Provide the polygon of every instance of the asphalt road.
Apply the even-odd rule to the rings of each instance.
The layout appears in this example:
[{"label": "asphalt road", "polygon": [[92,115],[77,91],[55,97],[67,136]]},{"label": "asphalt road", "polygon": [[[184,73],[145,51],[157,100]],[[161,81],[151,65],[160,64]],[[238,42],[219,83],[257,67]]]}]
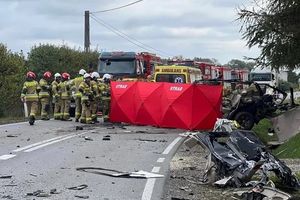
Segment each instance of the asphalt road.
[{"label": "asphalt road", "polygon": [[[141,126],[126,126],[103,124],[83,127],[83,130],[75,130],[79,123],[55,121],[37,121],[35,126],[30,126],[26,123],[20,123],[0,126],[0,198],[5,199],[78,199],[84,198],[110,200],[132,200],[136,199],[149,200],[161,199],[166,178],[145,179],[129,178],[117,178],[96,174],[77,171],[77,167],[98,167],[129,172],[140,170],[162,174],[167,176],[169,171],[169,163],[171,159],[182,140],[178,135],[183,130],[169,129],[163,129]],[[81,190],[72,190],[67,188],[78,186],[84,184],[88,187]],[[43,197],[29,196],[40,189],[45,193],[37,192]],[[105,135],[110,135],[111,140],[102,140]],[[51,189],[56,189],[56,194],[50,194]]]}]

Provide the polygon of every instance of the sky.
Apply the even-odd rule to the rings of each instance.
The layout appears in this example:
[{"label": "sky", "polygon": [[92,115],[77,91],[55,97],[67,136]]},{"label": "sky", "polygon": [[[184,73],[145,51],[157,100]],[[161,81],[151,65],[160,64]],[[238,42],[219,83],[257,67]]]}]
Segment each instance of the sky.
[{"label": "sky", "polygon": [[[232,59],[241,59],[245,57],[256,57],[259,53],[259,48],[249,49],[246,45],[246,41],[242,40],[242,36],[239,31],[241,24],[235,20],[237,16],[237,7],[249,5],[250,0],[144,0],[136,4],[121,9],[108,12],[94,13],[90,19],[91,47],[100,51],[129,51],[142,52],[146,51],[158,54],[162,57],[169,57],[181,55],[188,59],[196,57],[217,59],[221,64],[225,64]],[[64,44],[77,49],[83,49],[84,33],[84,10],[94,12],[117,7],[133,2],[134,0],[19,0],[0,0],[0,42],[5,44],[13,51],[18,52],[22,50],[26,53],[35,45],[48,43],[59,45]],[[136,45],[119,36],[101,24],[103,22],[128,35]]]}]

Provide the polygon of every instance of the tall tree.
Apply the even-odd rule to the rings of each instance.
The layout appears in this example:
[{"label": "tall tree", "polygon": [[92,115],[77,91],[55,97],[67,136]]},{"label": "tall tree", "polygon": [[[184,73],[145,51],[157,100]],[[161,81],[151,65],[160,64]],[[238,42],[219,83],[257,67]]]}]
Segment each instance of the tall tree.
[{"label": "tall tree", "polygon": [[254,68],[255,64],[255,62],[246,62],[241,60],[235,59],[233,59],[229,61],[226,65],[227,65],[233,68],[244,68],[250,70],[252,70]]},{"label": "tall tree", "polygon": [[262,66],[269,66],[278,69],[284,67],[291,69],[298,68],[300,67],[300,0],[253,0],[254,4],[252,9],[242,8],[238,10],[239,19],[242,23],[241,30],[243,38],[247,41],[248,48],[249,47],[257,46],[262,49],[260,55],[256,58],[254,58],[257,63]]},{"label": "tall tree", "polygon": [[21,110],[22,106],[21,101],[18,101],[19,99],[22,86],[24,80],[26,69],[24,66],[25,65],[24,58],[23,54],[15,53],[11,52],[5,45],[1,44],[0,45],[0,95],[0,117],[5,116],[14,116],[22,114]]},{"label": "tall tree", "polygon": [[57,72],[61,73],[64,72],[68,72],[73,77],[78,73],[79,69],[83,68],[87,70],[91,67],[95,69],[97,65],[99,54],[98,52],[94,51],[87,53],[76,49],[72,49],[67,46],[57,46],[49,44],[41,44],[32,48],[28,55],[28,60],[27,64],[29,69],[35,72],[40,76],[46,71]]}]

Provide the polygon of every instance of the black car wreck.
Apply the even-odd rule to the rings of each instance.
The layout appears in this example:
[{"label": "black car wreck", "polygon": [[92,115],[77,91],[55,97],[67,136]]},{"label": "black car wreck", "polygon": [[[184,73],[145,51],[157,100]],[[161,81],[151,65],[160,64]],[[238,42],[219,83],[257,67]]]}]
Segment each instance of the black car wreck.
[{"label": "black car wreck", "polygon": [[290,199],[290,195],[275,188],[275,184],[271,180],[272,172],[276,175],[283,185],[291,189],[297,190],[300,186],[297,178],[292,173],[291,169],[281,161],[275,157],[252,131],[234,129],[232,130],[230,126],[224,126],[224,123],[233,123],[233,121],[221,119],[221,126],[217,127],[213,132],[207,132],[192,134],[188,135],[189,139],[184,143],[190,147],[194,146],[196,140],[204,149],[208,150],[208,157],[205,173],[202,181],[205,183],[211,183],[218,186],[224,187],[226,186],[238,188],[243,188],[236,193],[243,199]]}]

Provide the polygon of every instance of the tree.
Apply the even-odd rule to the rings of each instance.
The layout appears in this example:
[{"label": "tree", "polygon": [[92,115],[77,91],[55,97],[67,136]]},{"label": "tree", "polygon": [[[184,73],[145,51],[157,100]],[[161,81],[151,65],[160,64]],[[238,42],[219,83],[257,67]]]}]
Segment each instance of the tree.
[{"label": "tree", "polygon": [[97,66],[98,61],[99,53],[95,51],[93,51],[86,53],[80,50],[72,49],[67,46],[57,46],[49,44],[41,44],[38,46],[34,46],[31,50],[28,55],[28,60],[27,65],[29,69],[37,73],[40,78],[44,72],[49,70],[54,73],[58,72],[60,73],[64,72],[68,72],[72,77],[76,76],[78,72],[81,68],[88,70],[91,66],[95,71]]},{"label": "tree", "polygon": [[250,71],[254,68],[255,64],[255,62],[246,62],[241,60],[235,59],[233,59],[229,61],[226,65],[230,66],[232,68],[241,68],[248,69]]},{"label": "tree", "polygon": [[22,114],[22,105],[20,100],[19,102],[22,85],[24,81],[24,75],[26,71],[24,58],[23,54],[13,53],[9,50],[8,50],[6,46],[0,43],[0,95],[1,93],[0,100],[0,117],[7,116],[14,116]]},{"label": "tree", "polygon": [[243,39],[247,40],[247,46],[250,48],[254,46],[261,48],[261,54],[256,58],[252,58],[261,66],[268,66],[277,69],[285,67],[292,69],[300,67],[300,0],[254,0],[254,6],[252,9],[242,8],[238,11],[239,18],[238,19],[242,24],[240,31],[242,32]]}]

